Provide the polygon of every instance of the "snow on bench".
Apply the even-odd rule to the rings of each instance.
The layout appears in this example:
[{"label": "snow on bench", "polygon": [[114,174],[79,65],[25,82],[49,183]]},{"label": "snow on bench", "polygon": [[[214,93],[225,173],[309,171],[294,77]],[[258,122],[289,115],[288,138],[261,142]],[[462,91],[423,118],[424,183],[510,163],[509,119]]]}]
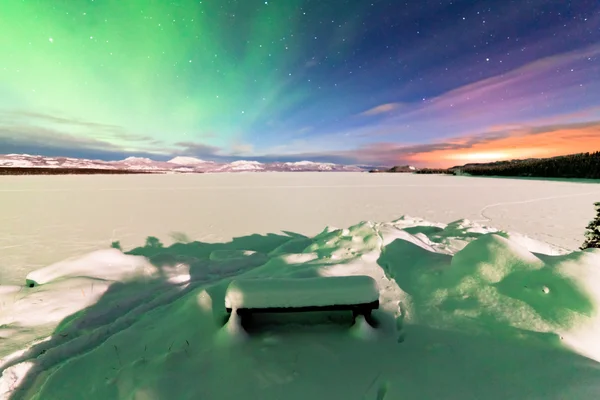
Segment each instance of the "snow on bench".
[{"label": "snow on bench", "polygon": [[341,277],[293,278],[244,279],[231,281],[227,289],[225,299],[226,310],[229,314],[235,309],[239,315],[255,312],[288,312],[342,310],[351,310],[356,314],[370,315],[371,310],[379,308],[379,291],[376,281],[368,276],[345,276]]}]

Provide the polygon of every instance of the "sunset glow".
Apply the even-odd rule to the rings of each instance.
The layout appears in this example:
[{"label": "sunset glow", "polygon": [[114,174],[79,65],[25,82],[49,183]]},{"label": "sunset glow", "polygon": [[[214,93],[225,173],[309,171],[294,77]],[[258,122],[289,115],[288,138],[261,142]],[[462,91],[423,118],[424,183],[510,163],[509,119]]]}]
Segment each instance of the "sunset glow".
[{"label": "sunset glow", "polygon": [[[521,159],[550,157],[570,154],[600,151],[600,123],[584,126],[575,126],[571,128],[563,128],[549,127],[514,131],[506,137],[488,141],[480,144],[474,144],[469,148],[458,150],[446,150],[416,153],[409,157],[413,162],[440,167],[454,166],[458,162],[489,162],[499,160]],[[472,138],[457,139],[456,143],[468,143]]]},{"label": "sunset glow", "polygon": [[484,152],[480,153],[473,153],[455,154],[451,154],[445,157],[454,160],[471,161],[494,160],[506,159],[512,157],[508,153],[504,152]]}]

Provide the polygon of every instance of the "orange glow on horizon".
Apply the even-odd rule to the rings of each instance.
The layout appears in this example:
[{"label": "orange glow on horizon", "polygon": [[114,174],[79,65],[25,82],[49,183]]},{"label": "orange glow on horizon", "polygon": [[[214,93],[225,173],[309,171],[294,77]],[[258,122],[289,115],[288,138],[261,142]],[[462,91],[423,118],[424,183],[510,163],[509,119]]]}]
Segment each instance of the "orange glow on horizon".
[{"label": "orange glow on horizon", "polygon": [[505,151],[498,151],[496,152],[487,152],[461,153],[451,154],[446,158],[457,160],[471,161],[490,160],[494,160],[505,159],[511,156]]},{"label": "orange glow on horizon", "polygon": [[[600,150],[600,123],[585,128],[569,129],[559,129],[535,134],[527,132],[517,131],[513,135],[488,142],[474,145],[463,150],[443,150],[416,154],[412,156],[410,160],[432,167],[446,167],[475,162],[481,163],[504,160],[534,158],[544,158],[579,153],[592,152]],[[465,143],[468,139],[464,138],[456,141],[455,143]]]}]

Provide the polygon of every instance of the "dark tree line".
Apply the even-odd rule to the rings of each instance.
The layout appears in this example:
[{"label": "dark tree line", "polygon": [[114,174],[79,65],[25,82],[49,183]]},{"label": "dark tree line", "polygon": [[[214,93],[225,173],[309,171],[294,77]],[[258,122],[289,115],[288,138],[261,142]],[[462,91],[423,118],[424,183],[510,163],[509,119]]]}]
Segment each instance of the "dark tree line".
[{"label": "dark tree line", "polygon": [[427,174],[454,174],[450,169],[435,169],[430,168],[416,169],[413,167],[406,165],[404,166],[395,166],[391,168],[387,169],[373,169],[368,172],[373,173],[406,173]]},{"label": "dark tree line", "polygon": [[449,169],[429,168],[425,168],[414,171],[417,174],[453,174],[453,171]]},{"label": "dark tree line", "polygon": [[570,178],[593,179],[600,179],[600,151],[592,153],[585,153],[541,159],[536,159],[509,161],[486,164],[469,164],[464,166],[451,168],[455,175],[461,174],[495,176],[545,177],[550,178]]},{"label": "dark tree line", "polygon": [[408,165],[405,165],[401,166],[395,166],[390,168],[374,169],[369,170],[369,173],[410,173],[415,172],[415,168],[414,167],[412,168]]}]

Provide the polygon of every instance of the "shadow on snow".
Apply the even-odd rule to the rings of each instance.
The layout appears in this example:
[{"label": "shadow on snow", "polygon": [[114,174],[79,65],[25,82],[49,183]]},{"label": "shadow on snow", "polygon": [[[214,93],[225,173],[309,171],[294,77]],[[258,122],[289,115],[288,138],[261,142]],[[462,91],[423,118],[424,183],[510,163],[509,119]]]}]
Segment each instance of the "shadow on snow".
[{"label": "shadow on snow", "polygon": [[[468,319],[517,341],[500,342],[490,335],[465,336],[457,331],[427,326],[426,319],[437,312],[431,305],[429,289],[455,285],[455,277],[445,275],[453,256],[430,252],[410,242],[397,240],[386,246],[377,262],[391,280],[412,297],[415,324],[403,328],[410,339],[399,345],[399,359],[388,366],[391,379],[402,383],[404,389],[420,394],[420,398],[464,398],[464,380],[469,379],[472,397],[483,396],[490,399],[500,399],[521,394],[529,398],[543,395],[549,398],[559,393],[549,393],[544,381],[549,379],[567,386],[575,381],[587,386],[598,381],[600,372],[594,362],[560,348],[556,335],[504,328],[476,299],[468,300],[449,297],[437,306],[447,310],[469,309],[478,313]],[[276,259],[277,254],[300,253],[313,243],[313,239],[286,231],[284,235],[253,235],[237,238],[227,243],[186,242],[185,235],[177,235],[179,242],[167,247],[154,237],[148,237],[145,245],[124,253],[130,255],[144,256],[159,270],[158,277],[113,283],[95,304],[69,316],[60,322],[49,340],[35,345],[3,368],[27,361],[34,363],[10,400],[31,398],[34,388],[42,387],[42,398],[53,399],[52,390],[43,384],[50,373],[56,372],[62,364],[92,351],[149,315],[143,322],[151,329],[164,330],[169,337],[171,326],[152,326],[151,313],[169,305],[193,291],[203,288],[210,297],[214,324],[213,333],[222,322],[225,315],[224,302],[225,290],[232,277],[240,275],[261,276],[261,268],[270,265],[264,272],[273,271],[274,263],[281,262],[283,267],[290,266]],[[134,367],[141,375],[143,366],[147,361],[144,337],[140,337],[136,350],[115,347],[105,376],[86,376],[84,370],[78,379],[88,379],[90,386],[111,381],[121,368],[124,353],[136,351],[139,359]],[[172,331],[172,338],[164,341],[164,352],[182,354],[188,357],[202,357],[202,353],[193,349],[198,336],[202,337],[203,327],[198,327],[197,337],[183,337]],[[171,398],[172,376],[163,376],[153,387],[154,392],[147,398],[160,399]],[[168,279],[183,265],[189,268],[189,283],[175,283]],[[506,350],[532,343],[544,344],[520,355],[513,350],[508,358]],[[187,324],[196,324],[202,311],[198,308],[182,316]],[[553,376],[548,376],[536,368],[537,362],[554,363]],[[66,377],[60,380],[62,394],[69,391],[73,378]],[[587,312],[586,304],[575,299],[572,307]],[[421,227],[423,233],[430,234],[440,229],[433,227]],[[318,259],[310,263],[317,267],[332,262]],[[490,386],[490,373],[496,374],[497,384]],[[297,276],[308,277],[316,274],[314,269]],[[531,374],[522,374],[523,369],[514,366],[530,367]],[[498,290],[515,285],[500,282]],[[406,228],[411,234],[419,233],[419,228]],[[523,280],[537,280],[529,276],[518,276]],[[122,398],[116,388],[112,398]],[[385,399],[393,399],[393,387]],[[429,382],[429,376],[436,376],[437,382]],[[191,385],[203,385],[201,379]],[[536,358],[526,358],[535,352]],[[130,399],[131,392],[124,391]]]}]

